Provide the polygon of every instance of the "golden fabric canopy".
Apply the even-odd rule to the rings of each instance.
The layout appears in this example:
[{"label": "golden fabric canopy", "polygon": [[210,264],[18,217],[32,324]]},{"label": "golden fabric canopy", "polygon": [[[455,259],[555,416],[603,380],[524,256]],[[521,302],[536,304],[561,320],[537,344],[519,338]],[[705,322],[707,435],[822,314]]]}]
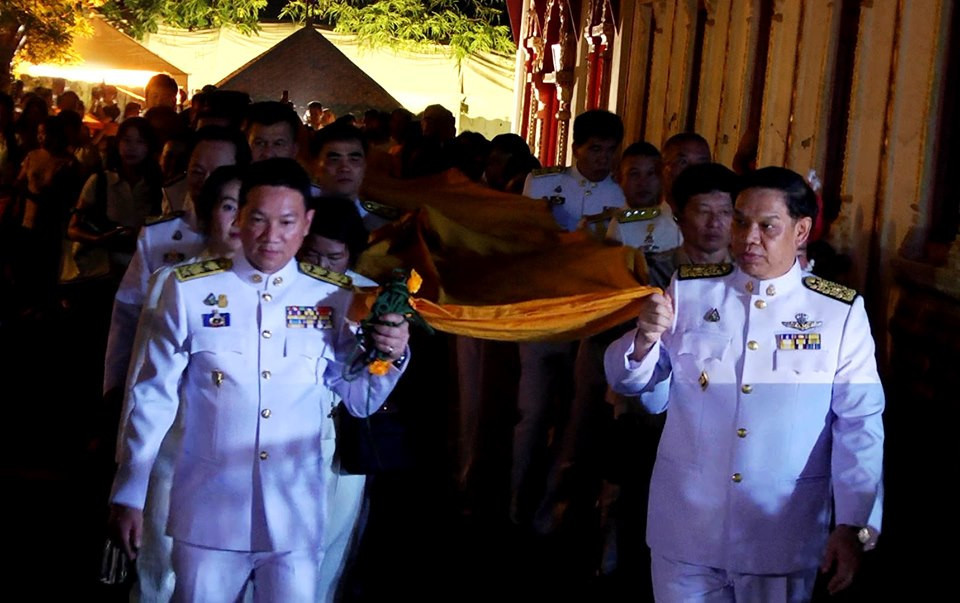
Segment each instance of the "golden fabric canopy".
[{"label": "golden fabric canopy", "polygon": [[[566,233],[559,230],[545,202],[493,191],[470,181],[454,170],[434,177],[405,181],[369,176],[363,192],[365,198],[412,212],[399,221],[372,233],[372,245],[361,257],[356,270],[382,282],[394,267],[414,267],[423,277],[423,287],[414,304],[425,320],[439,330],[472,337],[507,341],[544,341],[571,340],[598,333],[636,317],[640,299],[660,289],[646,286],[646,265],[641,251],[592,239],[583,232]],[[364,315],[373,298],[359,299],[354,314]]]}]

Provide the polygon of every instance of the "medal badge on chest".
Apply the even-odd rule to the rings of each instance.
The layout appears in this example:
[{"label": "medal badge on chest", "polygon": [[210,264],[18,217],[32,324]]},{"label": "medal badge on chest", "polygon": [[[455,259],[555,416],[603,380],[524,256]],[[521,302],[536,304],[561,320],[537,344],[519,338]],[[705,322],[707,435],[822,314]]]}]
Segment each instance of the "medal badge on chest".
[{"label": "medal badge on chest", "polygon": [[807,314],[803,313],[797,313],[794,321],[782,321],[782,325],[800,332],[797,333],[784,333],[776,335],[777,349],[785,351],[800,350],[820,350],[822,341],[820,332],[811,332],[822,326],[822,321],[810,320]]},{"label": "medal badge on chest", "polygon": [[331,329],[333,325],[333,308],[329,306],[286,306],[286,324],[287,328],[304,328]]},{"label": "medal badge on chest", "polygon": [[216,295],[211,292],[203,301],[204,305],[213,307],[211,313],[202,315],[204,327],[211,327],[213,328],[230,326],[230,313],[219,311],[226,308],[228,304],[228,300],[225,294]]}]

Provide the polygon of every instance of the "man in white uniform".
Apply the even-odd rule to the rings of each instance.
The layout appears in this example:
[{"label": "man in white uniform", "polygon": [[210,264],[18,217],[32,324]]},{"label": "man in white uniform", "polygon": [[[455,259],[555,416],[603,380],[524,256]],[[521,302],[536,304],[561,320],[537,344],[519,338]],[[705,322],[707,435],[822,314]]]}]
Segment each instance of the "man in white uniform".
[{"label": "man in white uniform", "polygon": [[210,260],[178,268],[164,286],[142,370],[132,389],[128,421],[111,499],[111,525],[118,541],[135,558],[142,527],[142,510],[150,471],[164,435],[180,411],[185,429],[173,481],[168,532],[174,539],[175,601],[235,601],[251,581],[255,601],[314,601],[326,498],[323,492],[321,438],[323,422],[329,420],[322,402],[333,389],[354,415],[366,416],[378,408],[403,371],[397,364],[407,353],[408,327],[400,315],[383,316],[373,335],[376,347],[394,362],[385,376],[373,376],[363,369],[349,378],[345,371],[356,340],[345,319],[352,295],[340,275],[293,260],[308,230],[313,212],[306,208],[310,180],[294,160],[273,158],[250,166],[240,193],[246,202],[239,219],[243,253],[232,260]]},{"label": "man in white uniform", "polygon": [[682,238],[669,203],[661,198],[661,157],[659,152],[651,143],[638,142],[627,147],[622,156],[618,171],[618,180],[626,198],[626,206],[612,218],[606,233],[606,238],[640,249],[647,253],[661,252],[676,248],[681,244]]},{"label": "man in white uniform", "polygon": [[[732,244],[736,264],[682,265],[667,291],[646,298],[636,328],[609,346],[604,359],[608,381],[618,393],[635,396],[650,412],[669,410],[651,482],[647,537],[651,549],[654,590],[658,601],[808,601],[818,569],[832,574],[827,588],[832,594],[849,586],[858,568],[863,547],[874,544],[881,518],[884,395],[876,369],[873,341],[863,303],[853,290],[803,273],[796,259],[798,249],[807,239],[817,210],[815,196],[800,176],[783,168],[764,168],[747,177],[735,205]],[[831,514],[837,526],[830,532]]]},{"label": "man in white uniform", "polygon": [[[581,220],[623,207],[625,200],[622,190],[611,176],[615,155],[623,137],[623,125],[619,117],[612,113],[600,110],[592,110],[578,115],[573,125],[573,145],[574,165],[569,167],[551,167],[532,171],[524,184],[523,195],[535,199],[543,199],[548,202],[559,225],[566,230],[572,231],[582,226]],[[602,227],[606,229],[606,223],[603,219]]]}]

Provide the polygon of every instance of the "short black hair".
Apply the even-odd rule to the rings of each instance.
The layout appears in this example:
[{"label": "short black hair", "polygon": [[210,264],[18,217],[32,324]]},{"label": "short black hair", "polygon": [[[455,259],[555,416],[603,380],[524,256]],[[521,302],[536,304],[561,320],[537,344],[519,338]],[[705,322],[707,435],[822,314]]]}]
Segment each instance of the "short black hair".
[{"label": "short black hair", "polygon": [[290,127],[291,140],[296,142],[302,122],[294,110],[288,104],[277,101],[263,101],[249,105],[244,129],[248,134],[252,124],[259,124],[265,126],[271,126],[278,123],[285,123]]},{"label": "short black hair", "polygon": [[[219,201],[224,185],[234,180],[242,180],[244,173],[243,167],[236,165],[225,165],[215,169],[205,181],[195,202],[195,209],[198,220],[205,232],[209,234],[209,230],[213,212]],[[238,198],[238,210],[242,205],[242,200]]]},{"label": "short black hair", "polygon": [[694,196],[716,192],[724,192],[729,194],[732,202],[736,197],[740,189],[740,179],[733,171],[718,163],[706,163],[693,165],[684,170],[675,180],[673,186],[673,199],[676,205],[678,213],[682,214],[687,204]]},{"label": "short black hair", "polygon": [[658,160],[662,157],[660,151],[652,144],[646,141],[639,141],[631,144],[623,151],[621,159],[625,159],[629,157],[650,157]]},{"label": "short black hair", "polygon": [[490,151],[498,150],[510,155],[531,155],[528,143],[519,135],[511,133],[505,133],[495,136],[490,143]]},{"label": "short black hair", "polygon": [[583,112],[575,118],[573,126],[573,145],[578,146],[585,143],[591,137],[615,140],[618,144],[622,141],[624,134],[623,122],[616,114],[603,110],[596,109]]},{"label": "short black hair", "polygon": [[236,165],[245,166],[251,162],[251,152],[247,140],[239,130],[225,126],[213,125],[208,125],[197,130],[193,137],[189,157],[200,142],[205,141],[220,141],[232,143],[235,148]]},{"label": "short black hair", "polygon": [[674,135],[667,139],[662,148],[665,153],[668,148],[685,143],[693,143],[702,144],[709,152],[711,151],[710,146],[706,139],[699,134],[692,132],[683,132]]},{"label": "short black hair", "polygon": [[289,158],[283,158],[275,157],[252,163],[244,171],[239,197],[239,202],[241,207],[246,204],[249,191],[257,186],[271,186],[284,187],[297,191],[302,195],[305,209],[309,208],[311,203],[310,199],[311,183],[308,174],[296,160]]},{"label": "short black hair", "polygon": [[354,201],[332,196],[323,196],[312,199],[311,205],[315,210],[309,233],[344,243],[349,253],[348,265],[352,268],[355,264],[360,254],[366,249],[369,234],[364,224]]},{"label": "short black hair", "polygon": [[362,131],[354,125],[338,121],[319,130],[317,130],[310,142],[310,154],[318,158],[323,148],[327,144],[334,142],[343,142],[356,141],[361,144],[365,156],[368,150],[368,142]]},{"label": "short black hair", "polygon": [[817,196],[801,175],[793,171],[782,167],[770,166],[755,171],[746,175],[742,178],[740,191],[756,188],[761,188],[777,190],[783,193],[789,214],[794,220],[809,216],[815,223],[818,213]]}]

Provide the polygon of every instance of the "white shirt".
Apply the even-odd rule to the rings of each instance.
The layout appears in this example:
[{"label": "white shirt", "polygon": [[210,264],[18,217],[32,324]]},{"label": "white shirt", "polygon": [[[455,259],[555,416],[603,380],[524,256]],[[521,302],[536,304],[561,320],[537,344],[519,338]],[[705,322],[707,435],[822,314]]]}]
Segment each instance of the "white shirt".
[{"label": "white shirt", "polygon": [[565,168],[551,168],[535,170],[528,175],[524,185],[523,195],[535,199],[544,199],[549,203],[557,223],[563,228],[569,231],[576,230],[582,216],[602,213],[606,209],[618,208],[625,206],[625,198],[619,185],[609,176],[598,182],[589,181],[574,166]]},{"label": "white shirt", "polygon": [[[797,262],[787,274],[771,280],[759,281],[727,265],[682,266],[668,289],[675,304],[675,323],[639,364],[631,359],[635,329],[609,346],[604,358],[608,381],[616,392],[634,396],[651,413],[669,409],[651,482],[647,540],[654,553],[681,562],[752,574],[783,574],[818,566],[827,540],[832,504],[837,524],[881,528],[884,393],[876,369],[874,345],[862,300],[852,290],[803,274]],[[728,266],[728,275],[690,279],[692,273],[713,270]]]}]

